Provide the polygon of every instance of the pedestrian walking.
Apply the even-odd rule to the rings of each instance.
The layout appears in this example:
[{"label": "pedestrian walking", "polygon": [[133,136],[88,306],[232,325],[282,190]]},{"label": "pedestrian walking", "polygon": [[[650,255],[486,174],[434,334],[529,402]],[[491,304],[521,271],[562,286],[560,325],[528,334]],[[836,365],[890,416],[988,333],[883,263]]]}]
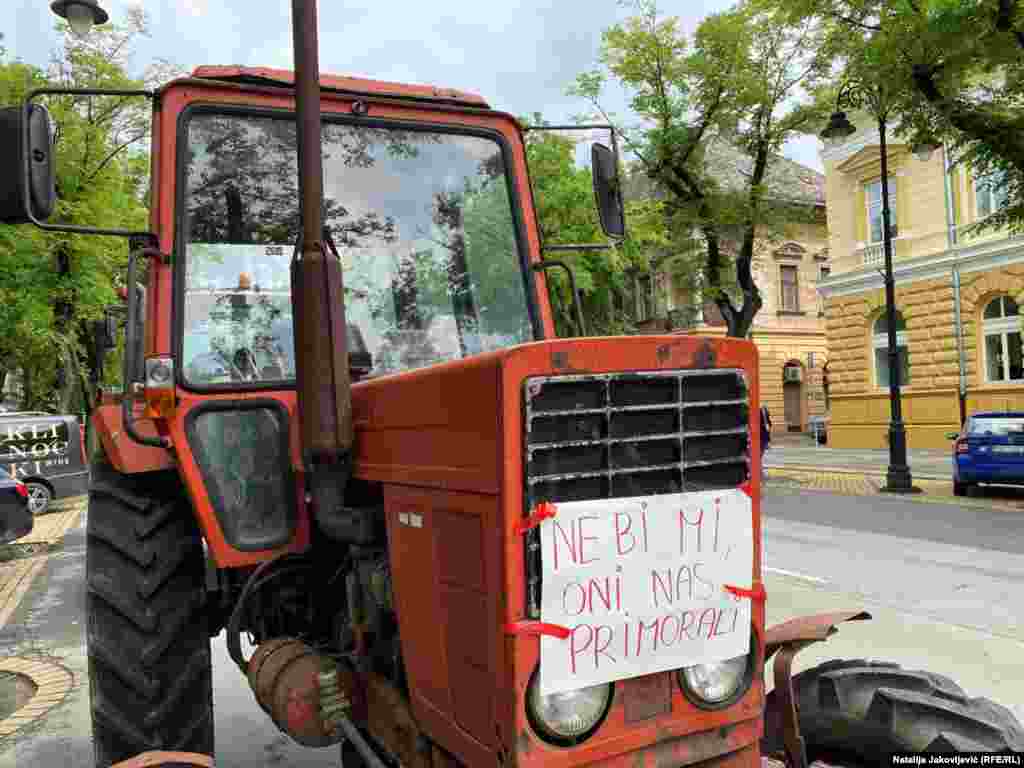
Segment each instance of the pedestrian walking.
[{"label": "pedestrian walking", "polygon": [[760,438],[762,477],[762,481],[767,480],[767,474],[764,462],[765,453],[771,440],[771,434],[772,424],[769,410],[767,406],[762,405],[760,409]]}]

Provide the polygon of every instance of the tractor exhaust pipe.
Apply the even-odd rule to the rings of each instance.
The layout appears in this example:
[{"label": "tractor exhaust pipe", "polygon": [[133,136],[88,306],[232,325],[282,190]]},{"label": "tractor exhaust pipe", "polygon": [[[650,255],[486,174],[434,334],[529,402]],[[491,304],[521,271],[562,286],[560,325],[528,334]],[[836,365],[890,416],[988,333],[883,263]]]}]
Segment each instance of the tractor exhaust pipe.
[{"label": "tractor exhaust pipe", "polygon": [[292,0],[299,190],[301,218],[301,233],[291,267],[291,279],[300,443],[316,519],[328,518],[342,506],[350,466],[353,435],[351,412],[351,386],[342,273],[339,259],[327,250],[323,235],[323,174],[316,0]]}]

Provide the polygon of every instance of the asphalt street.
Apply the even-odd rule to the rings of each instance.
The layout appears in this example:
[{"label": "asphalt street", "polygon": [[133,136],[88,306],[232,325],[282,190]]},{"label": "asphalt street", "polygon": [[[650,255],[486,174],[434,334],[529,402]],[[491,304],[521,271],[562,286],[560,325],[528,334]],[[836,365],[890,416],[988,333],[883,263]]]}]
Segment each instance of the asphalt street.
[{"label": "asphalt street", "polygon": [[[857,497],[772,487],[764,499],[764,542],[769,625],[797,615],[846,608],[867,608],[875,619],[844,626],[834,638],[803,651],[797,658],[797,670],[830,658],[879,658],[945,674],[957,680],[972,695],[988,696],[1009,707],[1024,721],[1024,603],[1015,597],[1024,587],[1024,514],[921,502],[886,496]],[[84,613],[85,517],[66,535],[63,551],[55,553],[0,634],[0,654],[51,658],[73,671],[76,686],[66,702],[32,725],[0,743],[0,768],[21,768],[25,766],[87,768],[91,765]],[[289,765],[310,768],[340,765],[337,748],[309,751],[280,734],[256,704],[248,686],[226,654],[222,637],[213,642],[218,767],[223,768],[258,768]]]}]

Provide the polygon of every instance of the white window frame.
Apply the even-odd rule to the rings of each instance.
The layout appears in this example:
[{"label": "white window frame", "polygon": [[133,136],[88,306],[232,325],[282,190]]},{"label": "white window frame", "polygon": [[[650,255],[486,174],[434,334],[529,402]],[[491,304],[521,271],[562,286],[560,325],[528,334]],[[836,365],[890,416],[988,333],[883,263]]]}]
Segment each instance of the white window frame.
[{"label": "white window frame", "polygon": [[[986,176],[973,179],[975,198],[975,212],[976,220],[981,220],[991,215],[1004,206],[1007,202],[1006,179],[1005,172],[995,172]],[[988,211],[983,214],[981,204],[983,197],[988,201]],[[1001,201],[997,207],[997,197],[1001,197]],[[993,185],[999,188],[993,190]]]},{"label": "white window frame", "polygon": [[[871,356],[875,387],[879,389],[888,390],[890,385],[880,383],[877,351],[882,350],[888,354],[888,338],[887,331],[882,333],[874,333],[875,324],[881,319],[886,319],[884,314],[872,322],[872,335]],[[906,386],[910,383],[909,370],[909,351],[908,336],[906,331],[896,331],[897,353],[900,347],[906,348],[908,376],[905,381],[901,376],[900,387]],[[888,366],[888,356],[885,362]],[[890,370],[890,379],[892,374]]]},{"label": "white window frame", "polygon": [[[872,209],[877,206],[879,219],[881,223],[882,211],[881,180],[880,178],[864,185],[866,213],[866,243],[870,245],[884,242],[884,226],[878,239],[872,239]],[[896,208],[897,197],[896,192],[896,177],[890,176],[888,182],[890,217],[890,226],[891,236],[895,238],[898,232]],[[871,198],[871,190],[877,186],[879,190],[878,201],[873,204]]]},{"label": "white window frame", "polygon": [[[779,309],[784,312],[797,313],[801,311],[800,306],[800,270],[798,264],[788,264],[784,263],[779,265]],[[794,284],[795,290],[795,301],[796,303],[794,308],[787,308],[785,304],[785,290],[786,284],[783,276],[787,268],[792,269],[796,279]]]},{"label": "white window frame", "polygon": [[[1015,332],[1021,335],[1024,344],[1024,332],[1022,328],[1020,315],[1002,316],[998,318],[984,319],[984,312],[994,302],[1013,297],[998,296],[986,303],[982,311],[982,334],[984,361],[983,359],[985,382],[989,384],[1024,384],[1024,378],[1016,379],[1010,379],[1009,334]],[[987,341],[989,336],[999,336],[1001,344],[1003,379],[992,379],[989,375],[988,345]],[[1001,314],[1005,312],[1004,305],[1000,307]]]}]

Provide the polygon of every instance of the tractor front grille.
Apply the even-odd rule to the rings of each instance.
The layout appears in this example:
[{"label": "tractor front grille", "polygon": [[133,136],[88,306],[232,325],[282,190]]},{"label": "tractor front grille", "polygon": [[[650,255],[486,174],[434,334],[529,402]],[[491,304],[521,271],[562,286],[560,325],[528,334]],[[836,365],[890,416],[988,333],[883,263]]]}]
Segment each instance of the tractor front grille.
[{"label": "tractor front grille", "polygon": [[[524,455],[526,511],[543,501],[561,502],[602,498],[643,496],[731,488],[749,479],[749,403],[745,377],[741,370],[715,369],[710,370],[543,377],[529,378],[524,385]],[[527,575],[529,612],[534,619],[539,615],[541,568],[539,530],[527,532]]]}]

